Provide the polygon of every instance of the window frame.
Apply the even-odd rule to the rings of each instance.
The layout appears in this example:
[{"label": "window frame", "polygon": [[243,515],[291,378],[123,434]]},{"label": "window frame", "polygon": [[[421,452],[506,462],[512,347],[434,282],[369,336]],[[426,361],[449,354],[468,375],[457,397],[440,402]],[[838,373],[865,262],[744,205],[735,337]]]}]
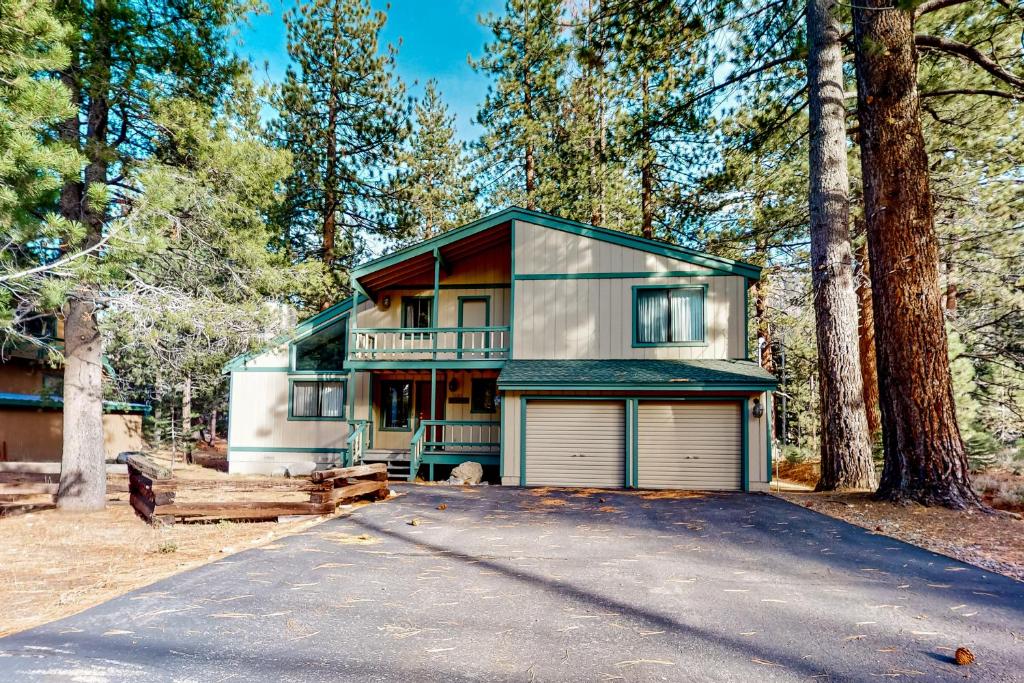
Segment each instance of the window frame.
[{"label": "window frame", "polygon": [[[347,405],[348,383],[344,378],[327,376],[315,377],[289,377],[288,384],[288,421],[346,421]],[[303,383],[312,383],[320,385],[329,382],[340,384],[341,389],[341,410],[339,416],[297,416],[294,411],[294,386],[296,382]],[[322,409],[322,398],[320,393],[322,389],[318,387],[318,411]]]},{"label": "window frame", "polygon": [[[402,296],[400,303],[400,327],[406,329],[414,330],[419,329],[429,330],[434,328],[434,323],[433,296],[423,296],[418,295],[414,296]],[[428,320],[429,324],[425,327],[420,327],[410,326],[406,324],[405,316],[406,308],[406,303],[411,301],[422,302],[427,302],[428,310]]]},{"label": "window frame", "polygon": [[[331,377],[329,376],[341,377],[346,376],[349,372],[345,365],[348,354],[349,316],[346,314],[330,320],[291,340],[288,347],[289,361],[288,371],[290,375]],[[342,369],[329,369],[300,370],[296,368],[297,354],[297,345],[327,328],[340,323],[342,330]]]},{"label": "window frame", "polygon": [[[379,418],[378,431],[393,432],[411,432],[415,418],[415,401],[416,381],[413,379],[383,379],[378,382],[378,391],[380,398],[380,405],[378,406]],[[385,413],[383,400],[386,395],[386,384],[406,383],[410,386],[409,403],[407,414],[407,427],[391,427],[385,426]]]},{"label": "window frame", "polygon": [[[672,347],[708,347],[707,334],[707,297],[709,285],[703,282],[702,284],[675,284],[633,285],[632,291],[631,339],[633,348]],[[638,295],[641,290],[665,290],[701,290],[701,316],[702,326],[700,339],[685,341],[647,342],[638,341]]]},{"label": "window frame", "polygon": [[[480,414],[493,415],[498,412],[499,407],[497,383],[497,378],[481,377],[471,378],[470,385],[470,414]],[[476,387],[483,382],[490,383],[494,388],[493,394],[494,398],[494,408],[490,410],[477,409],[474,398],[476,394]]]}]

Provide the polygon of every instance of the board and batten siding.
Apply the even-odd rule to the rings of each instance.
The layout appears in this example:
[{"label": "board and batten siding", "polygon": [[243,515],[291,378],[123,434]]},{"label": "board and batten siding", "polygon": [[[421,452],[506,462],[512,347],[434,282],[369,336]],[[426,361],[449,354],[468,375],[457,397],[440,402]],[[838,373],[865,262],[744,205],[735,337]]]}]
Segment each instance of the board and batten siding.
[{"label": "board and batten siding", "polygon": [[[746,357],[745,296],[746,280],[743,276],[713,275],[710,269],[667,257],[517,221],[515,240],[515,276],[552,276],[548,279],[515,279],[513,357],[517,359],[713,359]],[[633,347],[633,287],[639,285],[706,286],[705,319],[706,345]],[[641,277],[622,277],[617,274],[687,272],[687,276]],[[572,278],[582,274],[604,274],[610,277]]]},{"label": "board and batten siding", "polygon": [[[308,375],[289,375],[289,343],[268,350],[246,362],[243,368],[230,373],[229,447],[228,456],[230,474],[270,474],[286,468],[293,474],[302,474],[337,461],[348,434],[347,422],[337,420],[289,420],[289,379],[309,379]],[[343,375],[339,381],[349,381]]]},{"label": "board and batten siding", "polygon": [[[748,410],[743,419],[747,420],[748,445],[746,455],[747,483],[749,491],[768,491],[770,479],[768,460],[768,428],[771,418],[769,394],[765,392],[746,396],[749,401]],[[501,412],[504,424],[502,448],[501,484],[516,486],[520,484],[521,430],[522,423],[521,402],[524,392],[507,391],[502,394]],[[590,391],[567,391],[563,392],[528,392],[528,396],[537,398],[575,396],[596,396],[616,399],[637,398],[641,401],[647,400],[658,401],[658,397],[630,395]],[[766,408],[762,417],[754,417],[750,408],[756,396]],[[692,396],[688,399],[700,403],[700,396]],[[737,397],[738,402],[744,397]]]}]

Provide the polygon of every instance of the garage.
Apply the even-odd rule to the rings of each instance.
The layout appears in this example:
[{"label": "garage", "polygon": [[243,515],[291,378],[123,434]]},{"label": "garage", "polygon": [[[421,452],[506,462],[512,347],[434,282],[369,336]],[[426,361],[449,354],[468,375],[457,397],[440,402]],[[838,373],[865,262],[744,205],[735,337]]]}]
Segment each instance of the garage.
[{"label": "garage", "polygon": [[549,486],[621,488],[625,482],[625,402],[619,401],[529,400],[526,404],[525,457],[525,484]]},{"label": "garage", "polygon": [[637,410],[637,462],[638,484],[639,488],[666,489],[737,490],[742,488],[742,453],[741,408],[738,402],[656,402],[640,401]]}]

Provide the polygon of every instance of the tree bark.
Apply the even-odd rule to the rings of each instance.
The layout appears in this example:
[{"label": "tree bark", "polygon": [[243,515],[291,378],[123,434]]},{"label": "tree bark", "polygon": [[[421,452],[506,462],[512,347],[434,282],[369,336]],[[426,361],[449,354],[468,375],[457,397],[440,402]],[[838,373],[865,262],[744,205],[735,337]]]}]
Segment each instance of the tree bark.
[{"label": "tree bark", "polygon": [[641,77],[642,103],[642,115],[640,135],[641,139],[641,159],[640,164],[641,186],[642,236],[649,239],[653,239],[653,221],[654,217],[653,196],[653,152],[651,148],[649,100],[649,80],[646,73]]},{"label": "tree bark", "polygon": [[821,474],[816,490],[875,489],[876,481],[863,399],[863,389],[857,342],[857,303],[853,280],[852,255],[849,232],[849,182],[847,165],[841,29],[834,15],[837,0],[809,0],[807,5],[808,77],[810,133],[809,157],[810,185],[809,197],[812,277],[818,357],[821,434]]},{"label": "tree bark", "polygon": [[858,250],[857,256],[859,267],[857,275],[857,295],[859,307],[858,335],[862,382],[865,409],[869,432],[873,444],[881,431],[881,419],[879,408],[878,381],[872,296],[870,280],[870,268],[866,240]]},{"label": "tree bark", "polygon": [[94,306],[87,291],[85,298],[72,297],[68,303],[65,324],[65,347],[62,466],[57,496],[57,508],[67,511],[86,511],[103,510],[106,500],[106,474],[102,416],[102,342],[94,314]]},{"label": "tree bark", "polygon": [[192,390],[191,375],[186,375],[183,382],[182,391],[182,430],[185,461],[190,464],[192,463],[192,452],[193,448],[192,437]]},{"label": "tree bark", "polygon": [[762,277],[754,285],[755,322],[757,333],[758,350],[761,367],[767,371],[774,374],[776,370],[772,346],[772,333],[770,323],[767,316],[768,310],[767,298],[768,282]]},{"label": "tree bark", "polygon": [[929,181],[927,156],[920,121],[913,11],[893,7],[891,0],[863,0],[853,5],[860,138],[868,244],[871,269],[885,463],[878,495],[883,499],[962,508],[980,504],[970,485],[968,464],[956,417],[938,275],[939,256]]},{"label": "tree bark", "polygon": [[[104,508],[106,496],[105,448],[102,421],[102,372],[103,342],[96,318],[98,293],[88,285],[83,285],[72,293],[66,306],[62,472],[57,497],[57,508],[70,511],[99,510]],[[111,74],[112,46],[106,37],[94,36],[94,60],[88,65],[89,81],[84,84],[79,78],[79,65],[75,63],[61,75],[62,81],[71,89],[73,101],[78,104],[86,103],[86,139],[81,141],[78,116],[72,117],[62,123],[59,132],[62,138],[83,150],[88,158],[82,181],[67,183],[62,190],[60,205],[63,218],[81,223],[85,228],[85,235],[77,247],[86,250],[101,241],[106,216],[104,205],[95,205],[88,197],[93,185],[104,186],[108,180],[109,158],[107,147],[110,108],[107,90]],[[96,6],[97,24],[101,24],[108,12],[106,5],[100,4]]]}]

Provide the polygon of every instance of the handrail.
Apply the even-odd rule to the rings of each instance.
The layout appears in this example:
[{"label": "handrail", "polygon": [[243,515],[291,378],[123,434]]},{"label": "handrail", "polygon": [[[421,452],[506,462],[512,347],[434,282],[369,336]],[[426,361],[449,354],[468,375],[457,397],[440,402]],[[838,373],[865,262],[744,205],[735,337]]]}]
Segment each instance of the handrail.
[{"label": "handrail", "polygon": [[345,456],[345,466],[354,466],[359,464],[362,460],[363,454],[365,447],[365,437],[368,426],[368,420],[352,420],[348,421],[350,432],[346,440],[347,450]]},{"label": "handrail", "polygon": [[451,332],[476,332],[499,331],[510,331],[510,326],[467,327],[459,327],[407,327],[373,328],[359,327],[351,331],[354,333],[386,333],[391,332],[414,333]]},{"label": "handrail", "polygon": [[351,331],[348,352],[349,360],[368,361],[392,359],[469,360],[492,360],[506,358],[510,350],[511,328],[507,326],[468,327],[434,327],[356,328]]},{"label": "handrail", "polygon": [[410,470],[407,481],[414,482],[420,466],[424,444],[424,438],[426,427],[422,422],[410,440]]}]

